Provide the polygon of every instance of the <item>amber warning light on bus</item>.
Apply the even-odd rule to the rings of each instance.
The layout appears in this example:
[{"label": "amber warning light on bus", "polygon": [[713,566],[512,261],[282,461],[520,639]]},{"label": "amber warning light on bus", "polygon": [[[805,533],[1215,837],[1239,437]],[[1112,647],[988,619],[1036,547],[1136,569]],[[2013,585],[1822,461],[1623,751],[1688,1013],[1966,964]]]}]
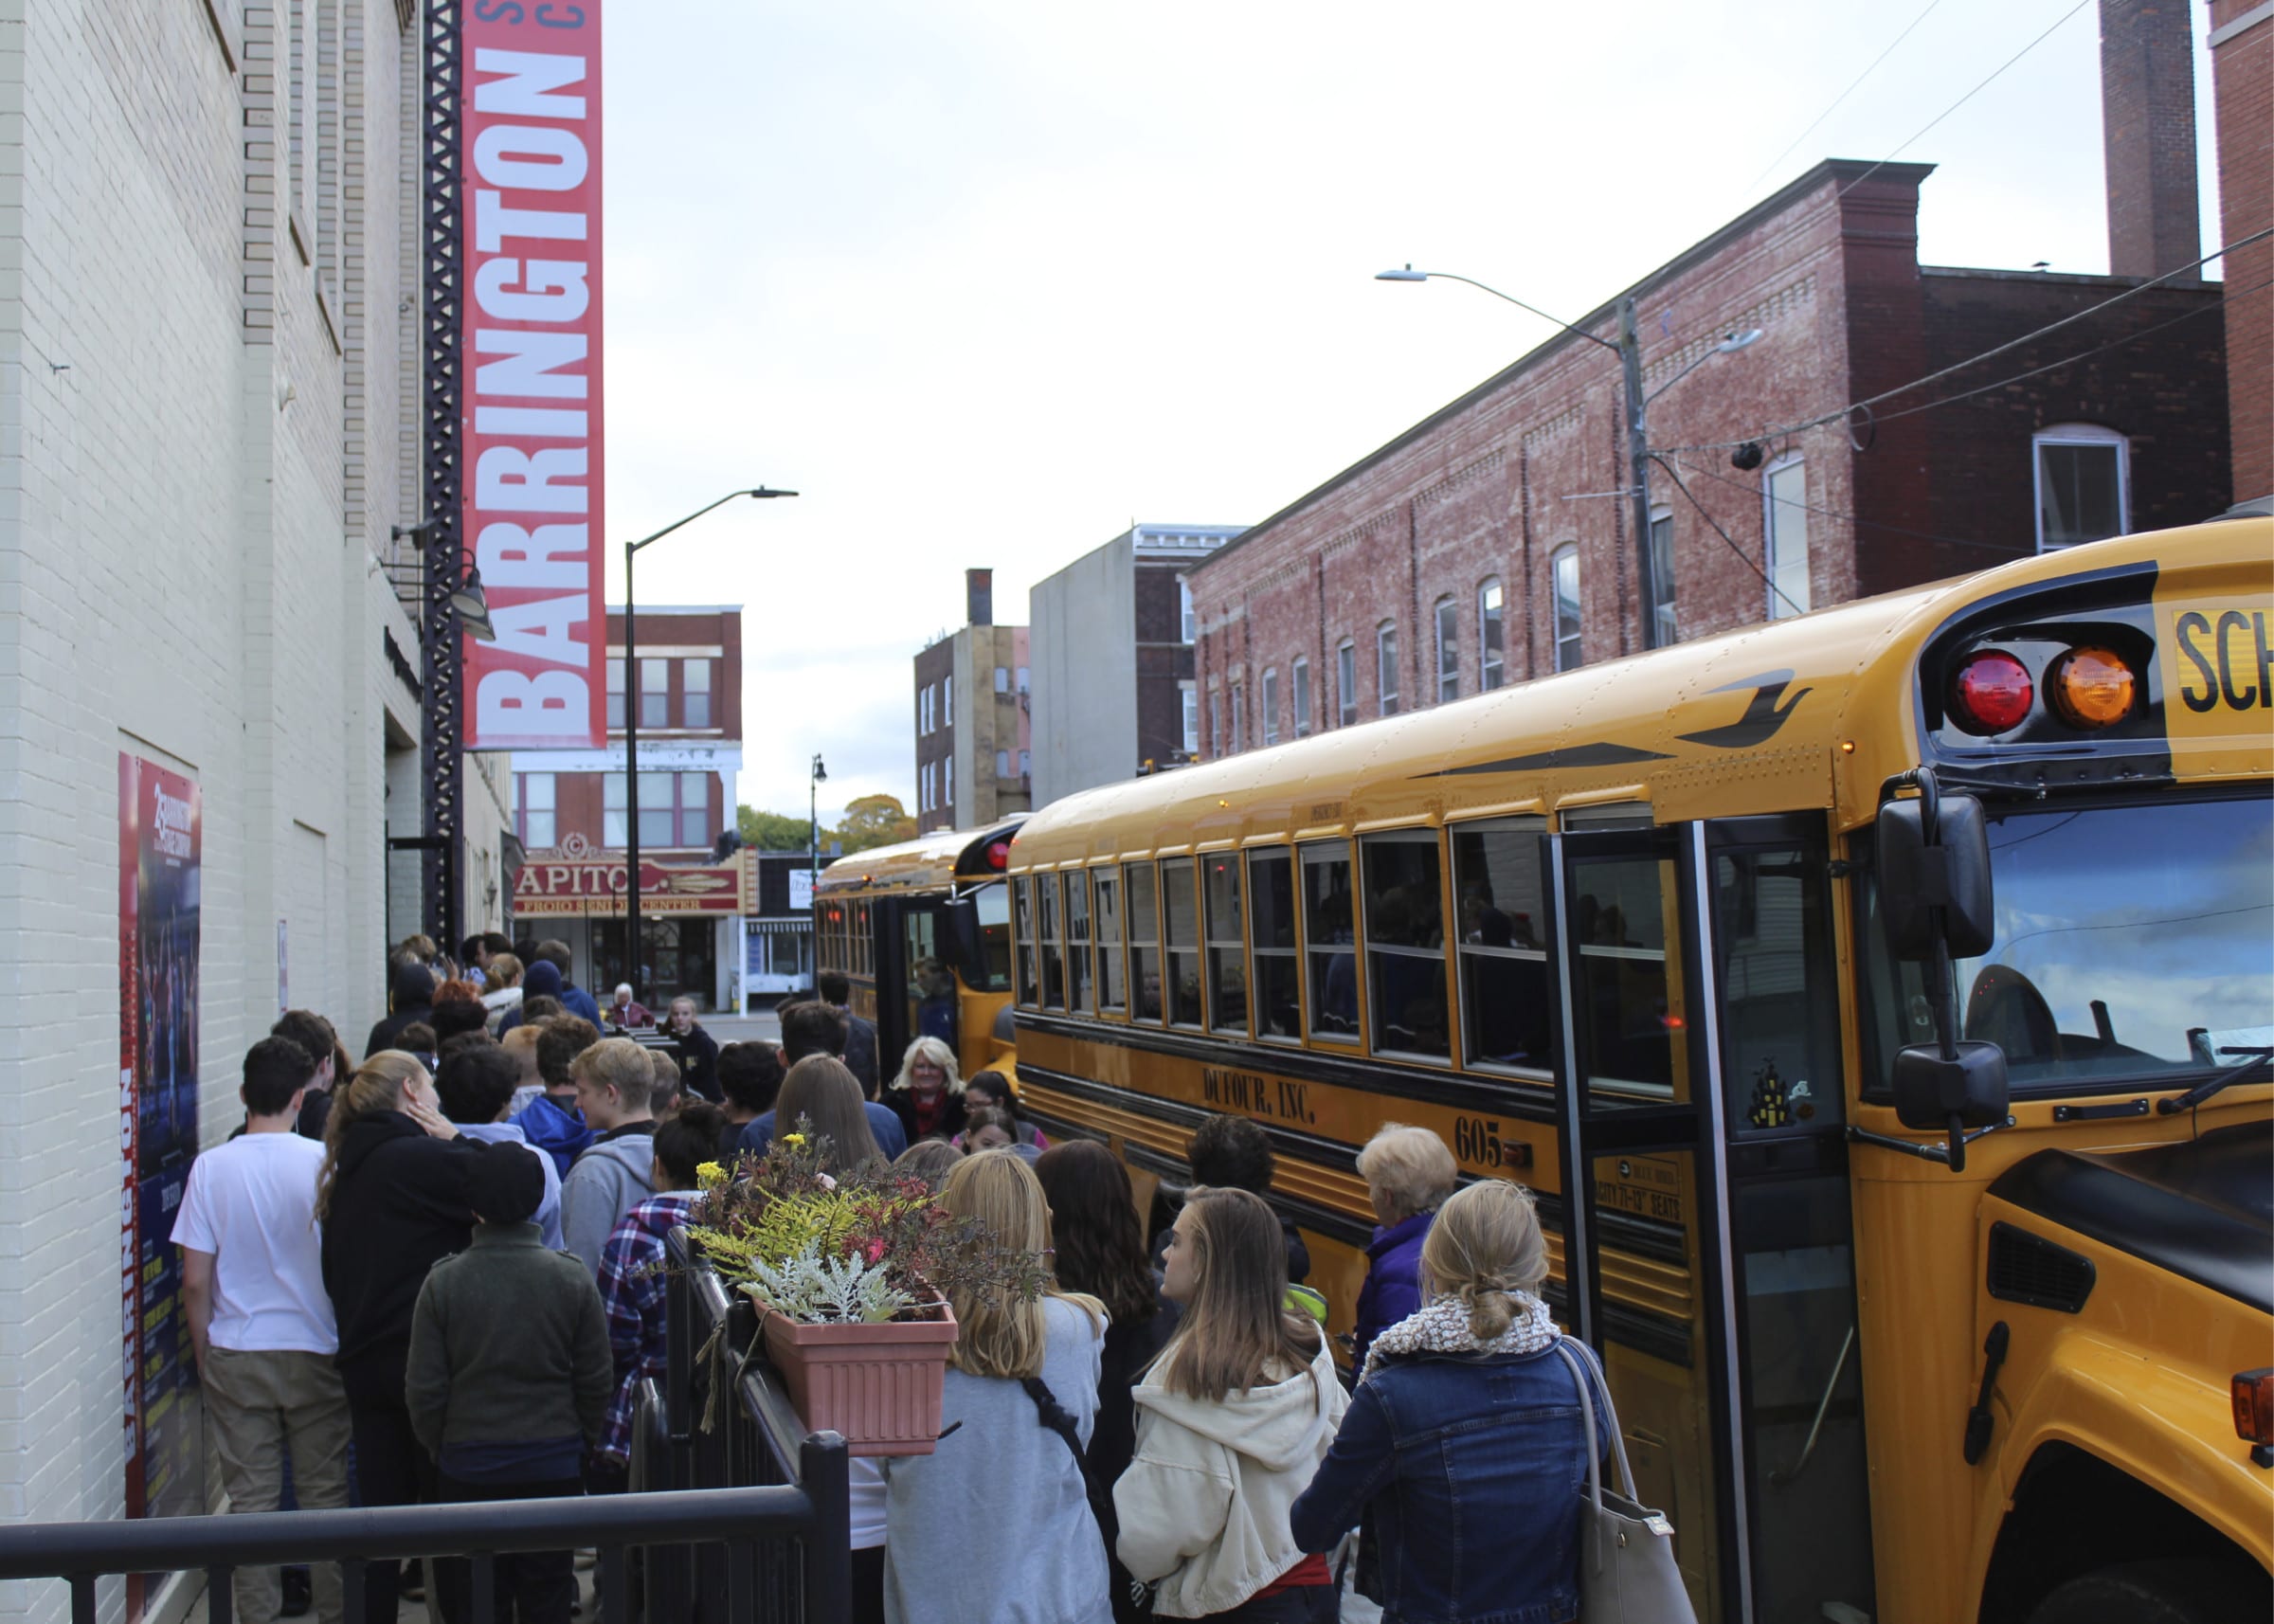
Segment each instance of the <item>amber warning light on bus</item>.
[{"label": "amber warning light on bus", "polygon": [[2261,1467],[2274,1468],[2274,1366],[2233,1375],[2229,1390],[2237,1435],[2253,1446],[2252,1460]]},{"label": "amber warning light on bus", "polygon": [[2048,675],[2048,694],[2056,711],[2074,727],[2097,730],[2122,720],[2133,709],[2138,684],[2133,669],[2118,655],[2105,647],[2084,645],[2070,649],[2055,660]]}]

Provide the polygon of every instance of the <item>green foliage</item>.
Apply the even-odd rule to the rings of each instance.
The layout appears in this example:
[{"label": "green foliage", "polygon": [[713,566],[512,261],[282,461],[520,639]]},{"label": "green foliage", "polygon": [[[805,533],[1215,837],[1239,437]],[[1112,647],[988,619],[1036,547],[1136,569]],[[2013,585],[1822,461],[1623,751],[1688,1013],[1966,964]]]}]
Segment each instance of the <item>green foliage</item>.
[{"label": "green foliage", "polygon": [[908,815],[902,803],[894,796],[879,794],[857,798],[847,804],[844,817],[832,832],[847,854],[915,839],[917,832],[916,821]]},{"label": "green foliage", "polygon": [[807,850],[811,834],[811,825],[806,819],[760,810],[744,803],[737,808],[737,826],[746,845],[757,850],[776,852]]}]

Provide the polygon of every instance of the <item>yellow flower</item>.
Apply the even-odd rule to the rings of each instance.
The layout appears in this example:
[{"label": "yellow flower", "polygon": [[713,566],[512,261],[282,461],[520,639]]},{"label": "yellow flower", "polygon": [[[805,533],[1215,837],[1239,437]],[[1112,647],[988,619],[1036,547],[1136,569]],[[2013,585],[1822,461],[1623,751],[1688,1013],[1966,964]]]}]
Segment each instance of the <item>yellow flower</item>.
[{"label": "yellow flower", "polygon": [[723,1164],[715,1160],[700,1164],[696,1169],[698,1188],[707,1190],[718,1188],[727,1182],[727,1173]]},{"label": "yellow flower", "polygon": [[795,1146],[803,1146],[806,1142],[806,1136],[801,1133],[791,1132],[779,1136],[780,1142],[786,1145]]}]

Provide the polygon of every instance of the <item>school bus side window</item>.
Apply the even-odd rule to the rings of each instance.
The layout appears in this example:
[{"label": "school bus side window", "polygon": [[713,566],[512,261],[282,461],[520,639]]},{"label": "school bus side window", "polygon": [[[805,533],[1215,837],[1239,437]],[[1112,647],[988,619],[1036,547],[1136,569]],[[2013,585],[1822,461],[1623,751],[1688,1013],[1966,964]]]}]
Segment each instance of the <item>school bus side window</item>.
[{"label": "school bus side window", "polygon": [[1075,870],[1063,875],[1065,892],[1067,1008],[1074,1013],[1095,1013],[1094,987],[1091,974],[1090,905],[1087,871]]},{"label": "school bus side window", "polygon": [[1359,1036],[1359,977],[1355,947],[1355,915],[1349,846],[1339,840],[1304,845],[1299,851],[1302,869],[1305,953],[1311,1038],[1343,1043],[1355,1042]]},{"label": "school bus side window", "polygon": [[1132,862],[1124,866],[1128,927],[1131,1014],[1136,1019],[1154,1022],[1162,1019],[1162,983],[1158,921],[1158,880],[1152,862]]},{"label": "school bus side window", "polygon": [[1037,1001],[1037,985],[1035,976],[1034,876],[1028,875],[1015,879],[1017,1000],[1022,1005],[1033,1006]]},{"label": "school bus side window", "polygon": [[1164,860],[1161,869],[1166,945],[1165,975],[1169,1023],[1199,1028],[1202,1023],[1198,910],[1194,861],[1188,857]]},{"label": "school bus side window", "polygon": [[1095,905],[1093,921],[1097,960],[1097,1005],[1101,1010],[1119,1014],[1125,1008],[1126,997],[1123,970],[1123,923],[1119,877],[1116,870],[1108,866],[1090,873]]},{"label": "school bus side window", "polygon": [[1061,1009],[1066,1007],[1062,955],[1058,918],[1058,876],[1055,874],[1036,875],[1038,898],[1038,912],[1041,974],[1041,1001],[1044,1007]]},{"label": "school bus side window", "polygon": [[1438,841],[1434,830],[1413,830],[1363,837],[1361,841],[1372,1050],[1437,1059],[1450,1057]]},{"label": "school bus side window", "polygon": [[1544,819],[1526,818],[1449,826],[1458,913],[1458,960],[1465,1064],[1548,1074],[1550,1014],[1545,950],[1547,913],[1539,860]]},{"label": "school bus side window", "polygon": [[1238,853],[1219,853],[1202,859],[1210,1022],[1213,1030],[1245,1038],[1248,1030],[1247,979],[1243,947],[1240,864]]},{"label": "school bus side window", "polygon": [[1261,1038],[1293,1040],[1301,1037],[1292,855],[1286,849],[1254,851],[1248,854],[1250,925],[1253,947],[1256,1034]]}]

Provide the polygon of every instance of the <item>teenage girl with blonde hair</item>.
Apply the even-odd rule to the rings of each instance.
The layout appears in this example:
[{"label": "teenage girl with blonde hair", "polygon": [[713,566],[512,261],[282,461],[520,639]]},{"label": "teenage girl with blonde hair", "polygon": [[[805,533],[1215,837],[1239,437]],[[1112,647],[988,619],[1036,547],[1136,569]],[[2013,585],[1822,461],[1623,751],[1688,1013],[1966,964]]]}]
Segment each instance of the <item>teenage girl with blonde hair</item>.
[{"label": "teenage girl with blonde hair", "polygon": [[[1579,1490],[1586,1476],[1580,1398],[1572,1368],[1557,1351],[1561,1337],[1541,1297],[1548,1258],[1530,1191],[1508,1182],[1486,1179],[1446,1199],[1421,1247],[1421,1308],[1383,1329],[1373,1342],[1349,1409],[1325,1462],[1292,1511],[1292,1530],[1305,1550],[1326,1551],[1365,1514],[1379,1535],[1381,1597],[1385,1617],[1561,1619],[1578,1617]],[[1593,1358],[1581,1352],[1598,1415],[1609,1414]]]},{"label": "teenage girl with blonde hair", "polygon": [[1133,1395],[1138,1416],[1134,1459],[1114,1489],[1120,1560],[1138,1580],[1158,1581],[1153,1612],[1168,1617],[1304,1621],[1334,1617],[1338,1597],[1324,1559],[1306,1555],[1290,1529],[1290,1509],[1324,1458],[1348,1402],[1319,1324],[1286,1308],[1287,1251],[1277,1214],[1259,1196],[1245,1190],[1200,1187],[1188,1193],[1164,1256],[1164,1293],[1183,1307],[1180,1326]]},{"label": "teenage girl with blonde hair", "polygon": [[[412,1430],[405,1393],[410,1332],[418,1292],[434,1262],[468,1246],[474,1222],[470,1184],[482,1155],[524,1155],[518,1146],[487,1146],[463,1138],[440,1110],[426,1068],[409,1054],[385,1049],[370,1056],[334,1093],[317,1188],[323,1279],[334,1305],[339,1332],[338,1369],[348,1397],[360,1505],[406,1505],[432,1501],[436,1492],[435,1464]],[[365,1565],[367,1618],[395,1617],[399,1579],[397,1562],[376,1560]]]},{"label": "teenage girl with blonde hair", "polygon": [[[1106,1314],[1095,1298],[1049,1289],[1029,1300],[1007,1289],[949,1291],[958,1331],[943,1390],[941,1438],[933,1454],[887,1458],[889,1498],[881,1579],[881,1616],[893,1624],[962,1624],[974,1618],[1020,1624],[1110,1624],[1105,1544],[1089,1503],[1079,1454],[1093,1427]],[[996,1150],[967,1157],[949,1173],[938,1199],[957,1218],[977,1219],[997,1246],[1047,1258],[1051,1246],[1050,1212],[1035,1172],[1013,1151]],[[860,1617],[862,1555],[856,1549],[856,1618]]]}]

